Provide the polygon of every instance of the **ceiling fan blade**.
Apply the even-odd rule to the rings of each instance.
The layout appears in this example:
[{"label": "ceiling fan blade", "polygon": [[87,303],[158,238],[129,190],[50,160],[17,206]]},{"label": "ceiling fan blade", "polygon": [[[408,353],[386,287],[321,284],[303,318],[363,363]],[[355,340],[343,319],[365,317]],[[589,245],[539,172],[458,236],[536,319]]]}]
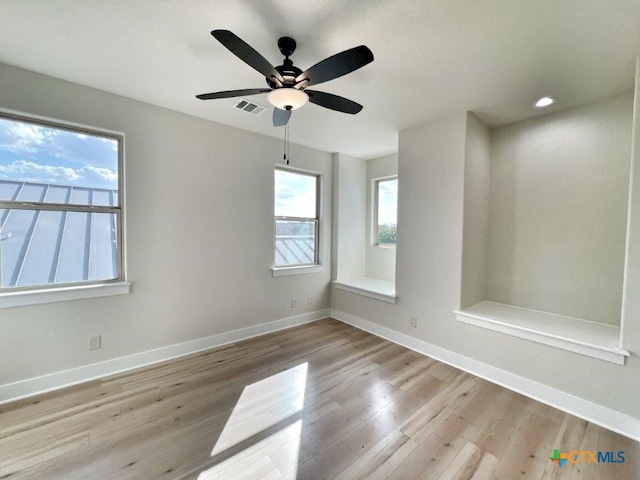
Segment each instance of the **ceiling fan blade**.
[{"label": "ceiling fan blade", "polygon": [[228,30],[214,30],[210,33],[224,46],[240,59],[263,75],[268,78],[274,78],[283,83],[283,79],[279,72],[260,54],[240,38]]},{"label": "ceiling fan blade", "polygon": [[283,110],[274,107],[273,114],[273,126],[277,127],[280,126],[285,126],[288,122],[291,116],[292,110]]},{"label": "ceiling fan blade", "polygon": [[246,89],[225,91],[202,94],[196,95],[197,99],[205,100],[227,98],[242,96],[256,95],[257,94],[270,92],[272,90],[268,88],[260,88],[256,89]]},{"label": "ceiling fan blade", "polygon": [[368,47],[361,45],[334,55],[322,61],[311,67],[297,77],[295,82],[299,82],[306,78],[309,82],[309,85],[316,85],[339,77],[354,71],[364,66],[373,61],[373,54]]},{"label": "ceiling fan blade", "polygon": [[310,90],[305,90],[309,97],[310,102],[326,108],[345,113],[356,114],[360,112],[363,108],[363,106],[353,101],[343,97],[323,92]]}]

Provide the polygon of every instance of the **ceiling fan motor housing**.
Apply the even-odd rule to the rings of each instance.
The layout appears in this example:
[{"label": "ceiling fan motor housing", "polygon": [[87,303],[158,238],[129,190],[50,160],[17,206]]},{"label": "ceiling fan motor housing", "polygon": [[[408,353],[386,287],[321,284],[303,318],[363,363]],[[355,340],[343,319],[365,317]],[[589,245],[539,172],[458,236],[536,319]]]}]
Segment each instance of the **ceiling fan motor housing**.
[{"label": "ceiling fan motor housing", "polygon": [[296,82],[296,78],[302,73],[302,70],[294,66],[291,60],[285,59],[282,65],[274,67],[282,77],[284,81],[281,85],[270,77],[266,77],[267,84],[273,89],[285,87],[296,88],[300,88],[299,84],[305,81],[300,82]]}]

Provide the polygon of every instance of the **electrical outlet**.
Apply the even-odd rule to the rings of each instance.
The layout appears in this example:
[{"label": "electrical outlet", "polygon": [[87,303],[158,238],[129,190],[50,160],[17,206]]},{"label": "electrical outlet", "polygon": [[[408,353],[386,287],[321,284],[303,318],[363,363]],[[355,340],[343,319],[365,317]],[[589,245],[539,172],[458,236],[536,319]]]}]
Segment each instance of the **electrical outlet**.
[{"label": "electrical outlet", "polygon": [[297,300],[298,299],[294,298],[292,299],[291,300],[291,308],[293,309],[297,308]]},{"label": "electrical outlet", "polygon": [[410,319],[410,326],[414,328],[418,327],[417,326],[417,317],[415,316],[411,316]]},{"label": "electrical outlet", "polygon": [[312,296],[308,296],[308,305],[312,305],[313,304],[313,300]]},{"label": "electrical outlet", "polygon": [[88,342],[88,348],[89,350],[93,350],[100,349],[101,347],[101,335],[95,335],[97,336],[93,336],[89,337]]}]

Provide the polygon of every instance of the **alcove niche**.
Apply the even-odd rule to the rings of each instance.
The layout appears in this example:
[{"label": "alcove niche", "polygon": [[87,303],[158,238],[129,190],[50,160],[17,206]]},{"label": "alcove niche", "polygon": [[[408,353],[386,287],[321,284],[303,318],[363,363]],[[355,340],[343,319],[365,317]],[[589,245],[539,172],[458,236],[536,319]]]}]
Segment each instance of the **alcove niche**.
[{"label": "alcove niche", "polygon": [[630,171],[632,159],[633,111],[634,100],[632,84],[628,91],[569,108],[557,107],[550,112],[517,122],[490,126],[481,115],[469,114],[466,138],[463,253],[460,307],[455,313],[459,321],[623,365],[629,353],[621,347],[621,325]]},{"label": "alcove niche", "polygon": [[396,304],[395,275],[396,268],[395,257],[395,247],[380,246],[373,234],[375,222],[376,200],[375,196],[376,180],[398,177],[398,158],[397,154],[367,160],[359,159],[338,153],[333,158],[333,251],[332,260],[333,284],[335,288],[388,303]]}]

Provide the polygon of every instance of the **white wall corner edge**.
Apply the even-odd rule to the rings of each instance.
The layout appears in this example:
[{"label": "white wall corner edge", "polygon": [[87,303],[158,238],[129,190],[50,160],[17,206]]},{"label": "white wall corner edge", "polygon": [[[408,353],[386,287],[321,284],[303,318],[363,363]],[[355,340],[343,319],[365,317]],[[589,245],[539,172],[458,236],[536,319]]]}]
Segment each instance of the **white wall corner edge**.
[{"label": "white wall corner edge", "polygon": [[640,419],[630,416],[626,414],[572,395],[562,391],[464,356],[375,323],[335,309],[331,309],[331,317],[365,331],[467,372],[533,399],[620,434],[636,441],[640,441]]},{"label": "white wall corner edge", "polygon": [[0,405],[71,386],[142,367],[211,349],[239,341],[270,333],[326,318],[330,316],[330,308],[316,311],[276,320],[232,331],[192,340],[105,361],[15,382],[0,386]]}]

